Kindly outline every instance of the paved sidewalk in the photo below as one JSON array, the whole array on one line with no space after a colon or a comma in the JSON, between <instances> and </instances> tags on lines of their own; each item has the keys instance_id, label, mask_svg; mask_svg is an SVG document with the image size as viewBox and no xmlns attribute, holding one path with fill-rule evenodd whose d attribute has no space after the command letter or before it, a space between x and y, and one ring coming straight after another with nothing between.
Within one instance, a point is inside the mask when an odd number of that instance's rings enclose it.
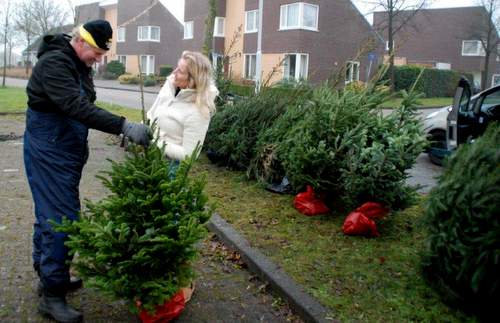
<instances>
[{"instance_id":1,"label":"paved sidewalk","mask_svg":"<svg viewBox=\"0 0 500 323\"><path fill-rule=\"evenodd\" d=\"M31 195L25 177L22 160L22 136L24 129L23 117L0 116L0 149L3 153L0 162L0 240L0 322L50 322L38 315L36 310L38 298L35 294L36 279L31 265L31 240L33 217ZM267 291L267 285L245 270L240 269L241 263L232 261L234 254L213 238L202 243L201 256L195 266L199 276L196 282L196 289L192 299L177 322L301 322L290 311L281 300L273 298ZM113 141L114 137L99 132L91 131L90 140L90 157L84 171L80 190L81 198L96 200L107 194L105 189L95 177L98 171L109 168L108 158L115 160L123 158L124 152ZM138 322L136 316L130 313L123 302L106 300L98 291L84 288L68 296L70 304L83 311L87 322Z\"/></svg>"},{"instance_id":2,"label":"paved sidewalk","mask_svg":"<svg viewBox=\"0 0 500 323\"><path fill-rule=\"evenodd\" d=\"M124 90L129 91L140 92L140 87L139 85L129 84L120 84L119 81L115 80L99 80L95 79L94 82L95 86L99 88L112 89ZM145 93L152 93L156 94L160 91L161 87L157 85L158 86L145 87L143 88Z\"/></svg>"}]
</instances>

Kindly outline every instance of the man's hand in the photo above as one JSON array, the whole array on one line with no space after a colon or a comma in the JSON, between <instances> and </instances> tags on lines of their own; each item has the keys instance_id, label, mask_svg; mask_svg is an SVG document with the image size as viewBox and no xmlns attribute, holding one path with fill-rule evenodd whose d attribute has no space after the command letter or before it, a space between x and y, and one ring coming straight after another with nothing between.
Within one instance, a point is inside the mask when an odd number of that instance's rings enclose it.
<instances>
[{"instance_id":1,"label":"man's hand","mask_svg":"<svg viewBox=\"0 0 500 323\"><path fill-rule=\"evenodd\" d=\"M150 129L147 125L142 124L133 122L129 122L125 119L122 129L124 136L129 138L133 143L144 146L148 146L152 138L152 133Z\"/></svg>"}]
</instances>

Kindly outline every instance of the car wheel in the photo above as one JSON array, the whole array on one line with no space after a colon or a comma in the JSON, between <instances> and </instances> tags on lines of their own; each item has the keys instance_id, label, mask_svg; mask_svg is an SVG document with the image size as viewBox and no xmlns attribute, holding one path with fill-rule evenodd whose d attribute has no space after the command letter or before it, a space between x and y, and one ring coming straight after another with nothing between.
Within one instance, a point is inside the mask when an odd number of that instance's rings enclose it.
<instances>
[{"instance_id":1,"label":"car wheel","mask_svg":"<svg viewBox=\"0 0 500 323\"><path fill-rule=\"evenodd\" d=\"M432 133L431 133L429 138L430 144L430 148L428 152L428 154L429 158L432 163L437 165L442 166L443 159L443 155L441 154L436 154L436 152L442 149L446 149L447 148L446 139L446 132L441 130L439 130Z\"/></svg>"}]
</instances>

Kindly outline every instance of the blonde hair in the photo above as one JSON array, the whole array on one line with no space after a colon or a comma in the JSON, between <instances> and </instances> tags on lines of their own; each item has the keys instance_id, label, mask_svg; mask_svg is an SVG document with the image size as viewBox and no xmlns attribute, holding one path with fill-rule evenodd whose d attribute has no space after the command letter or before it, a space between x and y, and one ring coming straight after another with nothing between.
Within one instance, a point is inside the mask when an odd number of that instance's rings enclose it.
<instances>
[{"instance_id":1,"label":"blonde hair","mask_svg":"<svg viewBox=\"0 0 500 323\"><path fill-rule=\"evenodd\" d=\"M211 116L215 111L215 99L218 94L212 75L212 67L211 63L207 57L200 52L184 51L180 57L186 62L189 75L188 87L196 91L195 104L202 110L204 106L208 108L208 112Z\"/></svg>"}]
</instances>

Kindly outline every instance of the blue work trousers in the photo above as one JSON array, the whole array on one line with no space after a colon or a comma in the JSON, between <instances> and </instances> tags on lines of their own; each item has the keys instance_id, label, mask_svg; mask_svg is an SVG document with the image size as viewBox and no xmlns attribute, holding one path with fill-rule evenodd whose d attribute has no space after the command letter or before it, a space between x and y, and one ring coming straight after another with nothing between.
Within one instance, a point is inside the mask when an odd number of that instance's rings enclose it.
<instances>
[{"instance_id":1,"label":"blue work trousers","mask_svg":"<svg viewBox=\"0 0 500 323\"><path fill-rule=\"evenodd\" d=\"M87 142L88 128L80 122L57 113L49 113L41 112L28 108L26 115L26 129L24 137L24 161L27 176L34 202L34 208L35 218L33 240L33 261L35 269L39 270L40 278L44 288L51 293L64 293L69 283L69 257L67 248L63 245L68 235L64 233L54 231L49 220L60 223L63 217L73 220L78 218L80 209L79 184L83 168L88 156L88 147Z\"/></svg>"}]
</instances>

